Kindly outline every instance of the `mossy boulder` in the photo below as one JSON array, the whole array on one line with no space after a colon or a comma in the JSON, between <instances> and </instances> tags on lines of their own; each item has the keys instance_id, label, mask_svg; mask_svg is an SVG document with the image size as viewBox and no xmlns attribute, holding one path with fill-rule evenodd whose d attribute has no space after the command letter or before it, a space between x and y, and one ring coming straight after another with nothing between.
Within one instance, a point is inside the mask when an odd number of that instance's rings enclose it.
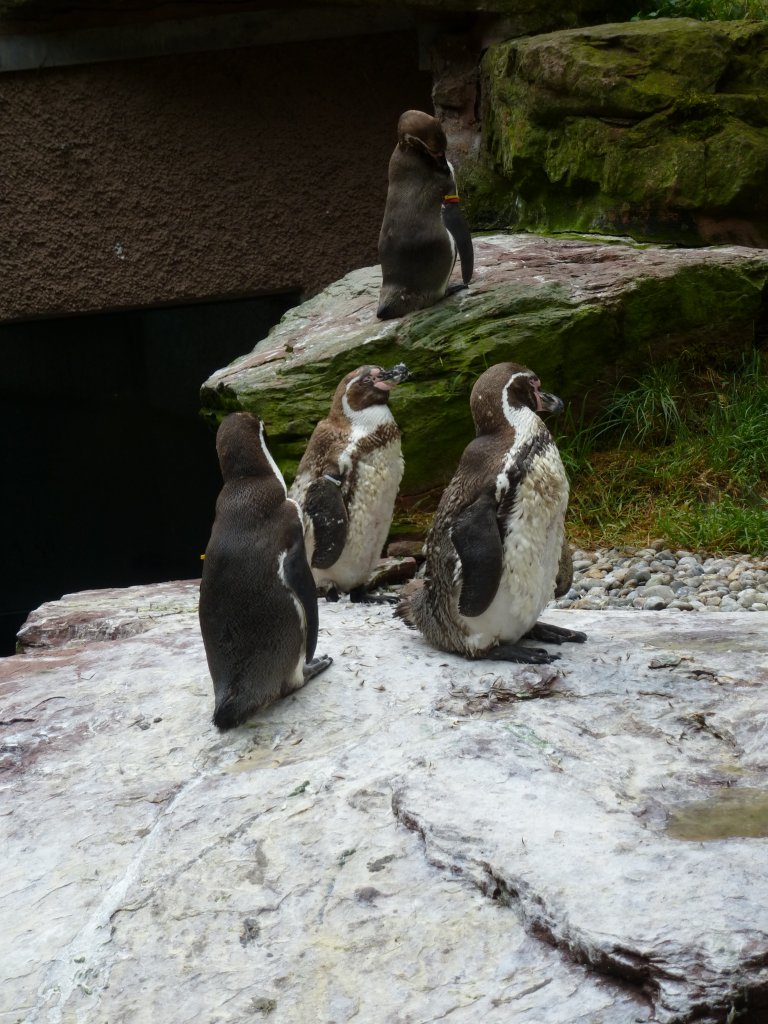
<instances>
[{"instance_id":1,"label":"mossy boulder","mask_svg":"<svg viewBox=\"0 0 768 1024\"><path fill-rule=\"evenodd\" d=\"M571 231L629 235L637 239L689 244L727 243L766 246L768 238L768 22L700 22L689 19L661 19L555 32L491 46L483 60L483 148L479 162L464 169L463 192L474 226L553 232Z\"/></svg>"},{"instance_id":2,"label":"mossy boulder","mask_svg":"<svg viewBox=\"0 0 768 1024\"><path fill-rule=\"evenodd\" d=\"M401 494L411 498L442 486L451 476L462 450L473 435L467 397L476 378L491 364L511 359L536 369L545 388L580 406L585 395L597 401L622 373L640 371L650 358L686 353L697 359L715 358L750 347L761 319L768 272L768 251L734 247L678 250L618 243L550 239L526 235L499 235L475 239L476 275L470 288L418 313L383 323L374 318L381 277L378 266L354 271L304 304L292 309L251 353L212 375L200 391L204 415L213 424L234 409L250 409L266 420L272 452L290 480L316 422L327 414L332 395L342 375L359 365L407 363L413 378L393 391L392 407L402 431L406 468Z\"/></svg>"}]
</instances>

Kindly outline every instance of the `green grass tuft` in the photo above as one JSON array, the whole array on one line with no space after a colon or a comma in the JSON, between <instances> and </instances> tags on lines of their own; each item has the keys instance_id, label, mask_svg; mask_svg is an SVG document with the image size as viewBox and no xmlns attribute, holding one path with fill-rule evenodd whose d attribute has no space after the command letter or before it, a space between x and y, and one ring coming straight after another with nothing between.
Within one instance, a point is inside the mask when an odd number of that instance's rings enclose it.
<instances>
[{"instance_id":1,"label":"green grass tuft","mask_svg":"<svg viewBox=\"0 0 768 1024\"><path fill-rule=\"evenodd\" d=\"M638 380L621 382L600 413L588 424L583 414L565 421L563 435L557 439L572 485L568 527L571 540L588 547L646 542L660 536L672 547L704 549L715 552L742 551L757 554L768 553L768 376L759 353L734 372L696 371L680 362L654 367Z\"/></svg>"},{"instance_id":2,"label":"green grass tuft","mask_svg":"<svg viewBox=\"0 0 768 1024\"><path fill-rule=\"evenodd\" d=\"M692 18L703 21L718 20L768 20L768 0L648 0L642 7L640 11L632 20L666 17Z\"/></svg>"}]
</instances>

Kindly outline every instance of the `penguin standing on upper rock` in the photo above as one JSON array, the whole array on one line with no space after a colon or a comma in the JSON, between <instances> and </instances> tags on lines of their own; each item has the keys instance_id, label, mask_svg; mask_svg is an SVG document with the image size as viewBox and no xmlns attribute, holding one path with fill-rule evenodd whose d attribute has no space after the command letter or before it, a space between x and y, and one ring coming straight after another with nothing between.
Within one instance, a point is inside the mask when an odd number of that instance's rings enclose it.
<instances>
[{"instance_id":1,"label":"penguin standing on upper rock","mask_svg":"<svg viewBox=\"0 0 768 1024\"><path fill-rule=\"evenodd\" d=\"M214 724L222 731L238 725L258 710L299 688L331 664L330 656L314 658L318 632L318 612L315 585L306 558L301 517L295 502L287 499L285 483L268 450L262 420L248 412L237 412L225 417L218 430L216 444L224 484L217 501L215 519L203 565L199 609L200 626L215 694Z\"/></svg>"},{"instance_id":2,"label":"penguin standing on upper rock","mask_svg":"<svg viewBox=\"0 0 768 1024\"><path fill-rule=\"evenodd\" d=\"M432 305L447 295L469 284L473 272L474 256L471 235L460 208L453 169L446 157L446 135L438 120L422 111L409 110L400 116L398 127L398 142L389 163L389 182L384 216L379 238L379 254L383 279L377 312L379 319L391 319ZM463 284L447 287L458 252L461 262Z\"/></svg>"},{"instance_id":3,"label":"penguin standing on upper rock","mask_svg":"<svg viewBox=\"0 0 768 1024\"><path fill-rule=\"evenodd\" d=\"M352 601L371 602L386 600L368 595L366 584L379 557L390 527L395 500L404 469L399 430L388 404L392 387L408 378L408 368L402 363L386 371L377 366L362 366L347 374L337 387L329 415L316 426L298 468L290 493L303 509L307 554L315 580L320 587L330 584L329 599L335 599L340 591L349 593Z\"/></svg>"},{"instance_id":4,"label":"penguin standing on upper rock","mask_svg":"<svg viewBox=\"0 0 768 1024\"><path fill-rule=\"evenodd\" d=\"M491 366L476 382L469 399L477 436L465 449L456 472L442 497L426 541L426 564L424 585L402 601L396 612L437 648L471 657L546 664L558 656L543 649L524 646L517 641L525 637L557 643L585 641L585 634L537 622L538 615L553 596L565 546L564 521L570 487L555 443L537 413L561 411L561 399L542 391L534 372L512 362Z\"/></svg>"}]
</instances>

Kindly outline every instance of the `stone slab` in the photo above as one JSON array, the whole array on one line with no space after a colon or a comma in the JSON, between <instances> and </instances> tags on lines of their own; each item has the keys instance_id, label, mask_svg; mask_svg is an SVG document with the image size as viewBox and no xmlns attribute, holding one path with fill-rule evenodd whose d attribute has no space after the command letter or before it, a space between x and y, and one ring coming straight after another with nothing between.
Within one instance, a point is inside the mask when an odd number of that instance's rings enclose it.
<instances>
[{"instance_id":1,"label":"stone slab","mask_svg":"<svg viewBox=\"0 0 768 1024\"><path fill-rule=\"evenodd\" d=\"M220 737L210 724L212 694L195 614L196 582L179 584L89 594L90 626L84 628L82 594L43 608L35 619L58 623L47 644L0 662L4 871L0 905L1 1023L247 1021L451 1021L536 1024L724 1021L732 1009L747 1008L752 1022L765 1012L768 956L768 843L764 810L750 813L752 797L768 790L765 729L768 712L768 615L549 611L548 620L588 631L589 642L563 648L561 662L542 668L466 661L430 649L384 608L322 603L319 652L334 655L334 666L298 693L232 733ZM677 811L702 804L693 825L734 792L744 799L720 830L754 833L704 840L673 837L696 831ZM104 623L143 617L160 603L168 610L134 633L106 640Z\"/></svg>"}]
</instances>

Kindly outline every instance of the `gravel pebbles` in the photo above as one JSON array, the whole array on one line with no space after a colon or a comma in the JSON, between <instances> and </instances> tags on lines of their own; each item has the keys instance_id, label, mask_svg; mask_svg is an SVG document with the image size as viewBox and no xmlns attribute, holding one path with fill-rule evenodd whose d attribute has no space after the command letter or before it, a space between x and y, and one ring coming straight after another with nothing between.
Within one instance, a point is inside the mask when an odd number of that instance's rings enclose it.
<instances>
[{"instance_id":1,"label":"gravel pebbles","mask_svg":"<svg viewBox=\"0 0 768 1024\"><path fill-rule=\"evenodd\" d=\"M695 611L768 611L768 553L761 558L741 554L721 557L684 550L671 551L662 541L654 541L646 548L615 548L587 551L576 549L573 554L574 570L573 584L567 594L553 602L553 607L583 609L630 608L652 611L668 608Z\"/></svg>"}]
</instances>

